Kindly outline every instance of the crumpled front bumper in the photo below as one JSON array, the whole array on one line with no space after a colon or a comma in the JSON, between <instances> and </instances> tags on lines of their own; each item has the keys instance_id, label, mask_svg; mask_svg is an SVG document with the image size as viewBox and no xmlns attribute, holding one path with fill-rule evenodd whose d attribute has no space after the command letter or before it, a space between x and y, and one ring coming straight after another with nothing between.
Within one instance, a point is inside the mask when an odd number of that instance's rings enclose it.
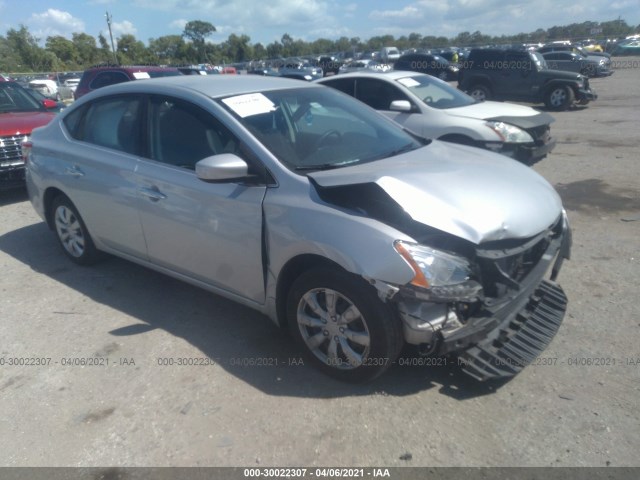
<instances>
[{"instance_id":1,"label":"crumpled front bumper","mask_svg":"<svg viewBox=\"0 0 640 480\"><path fill-rule=\"evenodd\" d=\"M461 324L451 304L433 303L418 303L417 299L407 297L407 291L397 305L404 325L405 339L408 343L421 344L425 350L438 355L452 354L458 357L464 371L479 380L515 375L538 357L549 344L558 330L564 317L568 301L562 289L555 281L564 260L569 258L572 240L569 226L565 218L562 235L551 241L539 262L519 284L518 288L497 300L486 299L479 310Z\"/></svg>"},{"instance_id":2,"label":"crumpled front bumper","mask_svg":"<svg viewBox=\"0 0 640 480\"><path fill-rule=\"evenodd\" d=\"M528 298L523 308L517 309L513 314L506 316L504 320L483 339L457 356L464 372L481 381L493 378L513 376L535 361L551 342L558 330L564 317L567 305L567 298L559 284L544 280Z\"/></svg>"}]
</instances>

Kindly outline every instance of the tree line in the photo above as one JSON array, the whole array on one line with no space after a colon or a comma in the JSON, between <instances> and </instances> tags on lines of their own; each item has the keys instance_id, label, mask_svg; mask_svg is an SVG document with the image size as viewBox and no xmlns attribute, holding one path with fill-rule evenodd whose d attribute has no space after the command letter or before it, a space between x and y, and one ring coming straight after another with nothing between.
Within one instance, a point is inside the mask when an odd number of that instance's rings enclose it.
<instances>
[{"instance_id":1,"label":"tree line","mask_svg":"<svg viewBox=\"0 0 640 480\"><path fill-rule=\"evenodd\" d=\"M206 41L217 29L209 22L195 20L187 23L181 35L168 35L157 38L150 38L147 45L131 34L123 34L117 37L117 50L113 53L105 35L99 34L97 38L85 33L73 33L70 39L60 35L46 37L44 44L23 25L16 29L10 27L5 36L0 36L0 72L29 72L82 70L92 65L103 63L138 64L161 64L182 65L202 63L223 64L296 56L302 56L334 52L378 50L385 46L395 46L402 50L412 48L433 49L451 46L471 46L491 44L530 43L546 42L563 39L580 39L589 37L606 38L619 38L640 31L640 26L630 26L622 19L603 22L586 22L535 30L534 32L511 35L492 36L479 32L462 32L452 38L414 33L396 38L392 35L374 36L366 40L355 37L341 37L336 40L322 38L312 41L297 40L286 33L279 40L266 45L251 42L250 36L232 34L223 42L216 44Z\"/></svg>"}]
</instances>

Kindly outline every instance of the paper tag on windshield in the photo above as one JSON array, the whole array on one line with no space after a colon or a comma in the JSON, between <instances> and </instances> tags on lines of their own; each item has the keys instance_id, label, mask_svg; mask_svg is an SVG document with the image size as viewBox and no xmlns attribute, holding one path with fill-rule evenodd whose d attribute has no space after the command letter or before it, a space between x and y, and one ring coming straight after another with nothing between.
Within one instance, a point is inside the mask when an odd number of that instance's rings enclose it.
<instances>
[{"instance_id":1,"label":"paper tag on windshield","mask_svg":"<svg viewBox=\"0 0 640 480\"><path fill-rule=\"evenodd\" d=\"M149 73L147 72L133 72L133 75L135 79L149 79L150 77Z\"/></svg>"},{"instance_id":2,"label":"paper tag on windshield","mask_svg":"<svg viewBox=\"0 0 640 480\"><path fill-rule=\"evenodd\" d=\"M238 115L243 118L250 116L271 112L277 109L272 101L260 93L255 93L253 94L248 94L231 97L221 100Z\"/></svg>"},{"instance_id":3,"label":"paper tag on windshield","mask_svg":"<svg viewBox=\"0 0 640 480\"><path fill-rule=\"evenodd\" d=\"M403 85L409 88L414 87L420 85L420 83L414 79L410 77L407 77L403 78L396 80Z\"/></svg>"}]
</instances>

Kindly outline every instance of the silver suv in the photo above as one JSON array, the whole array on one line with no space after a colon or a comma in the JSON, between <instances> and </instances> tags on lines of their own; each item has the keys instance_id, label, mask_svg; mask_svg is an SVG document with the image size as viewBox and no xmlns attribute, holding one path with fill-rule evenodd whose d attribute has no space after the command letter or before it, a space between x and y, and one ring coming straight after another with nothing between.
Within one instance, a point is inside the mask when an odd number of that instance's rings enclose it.
<instances>
[{"instance_id":1,"label":"silver suv","mask_svg":"<svg viewBox=\"0 0 640 480\"><path fill-rule=\"evenodd\" d=\"M89 264L106 251L191 283L261 311L290 332L310 361L328 374L347 381L371 380L392 367L405 343L416 345L424 355L457 354L466 372L479 379L515 375L548 345L563 320L567 299L555 280L563 259L569 256L570 230L558 195L544 179L527 167L492 152L414 136L364 104L330 88L277 78L184 76L108 86L74 103L24 144L29 195L33 206L55 233L66 255L77 264Z\"/></svg>"}]
</instances>

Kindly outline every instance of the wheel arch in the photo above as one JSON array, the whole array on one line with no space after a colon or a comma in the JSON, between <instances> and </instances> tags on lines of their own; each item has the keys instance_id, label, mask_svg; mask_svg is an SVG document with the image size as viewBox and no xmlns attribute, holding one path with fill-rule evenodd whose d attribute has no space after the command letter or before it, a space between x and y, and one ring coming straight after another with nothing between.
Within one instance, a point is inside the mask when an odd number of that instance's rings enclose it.
<instances>
[{"instance_id":1,"label":"wheel arch","mask_svg":"<svg viewBox=\"0 0 640 480\"><path fill-rule=\"evenodd\" d=\"M45 219L48 226L52 231L54 228L53 215L53 211L52 207L54 202L57 197L63 196L68 198L66 194L61 190L55 187L48 187L43 196L43 204Z\"/></svg>"},{"instance_id":2,"label":"wheel arch","mask_svg":"<svg viewBox=\"0 0 640 480\"><path fill-rule=\"evenodd\" d=\"M574 94L576 94L578 89L574 82L572 81L554 79L547 82L542 90L542 99L553 89L559 87L568 87L573 90Z\"/></svg>"},{"instance_id":3,"label":"wheel arch","mask_svg":"<svg viewBox=\"0 0 640 480\"><path fill-rule=\"evenodd\" d=\"M286 329L287 323L286 306L288 294L293 283L303 272L311 269L320 267L333 268L344 272L351 273L336 262L317 254L302 254L292 258L283 266L278 275L276 285L275 299L276 319L279 326Z\"/></svg>"}]
</instances>

